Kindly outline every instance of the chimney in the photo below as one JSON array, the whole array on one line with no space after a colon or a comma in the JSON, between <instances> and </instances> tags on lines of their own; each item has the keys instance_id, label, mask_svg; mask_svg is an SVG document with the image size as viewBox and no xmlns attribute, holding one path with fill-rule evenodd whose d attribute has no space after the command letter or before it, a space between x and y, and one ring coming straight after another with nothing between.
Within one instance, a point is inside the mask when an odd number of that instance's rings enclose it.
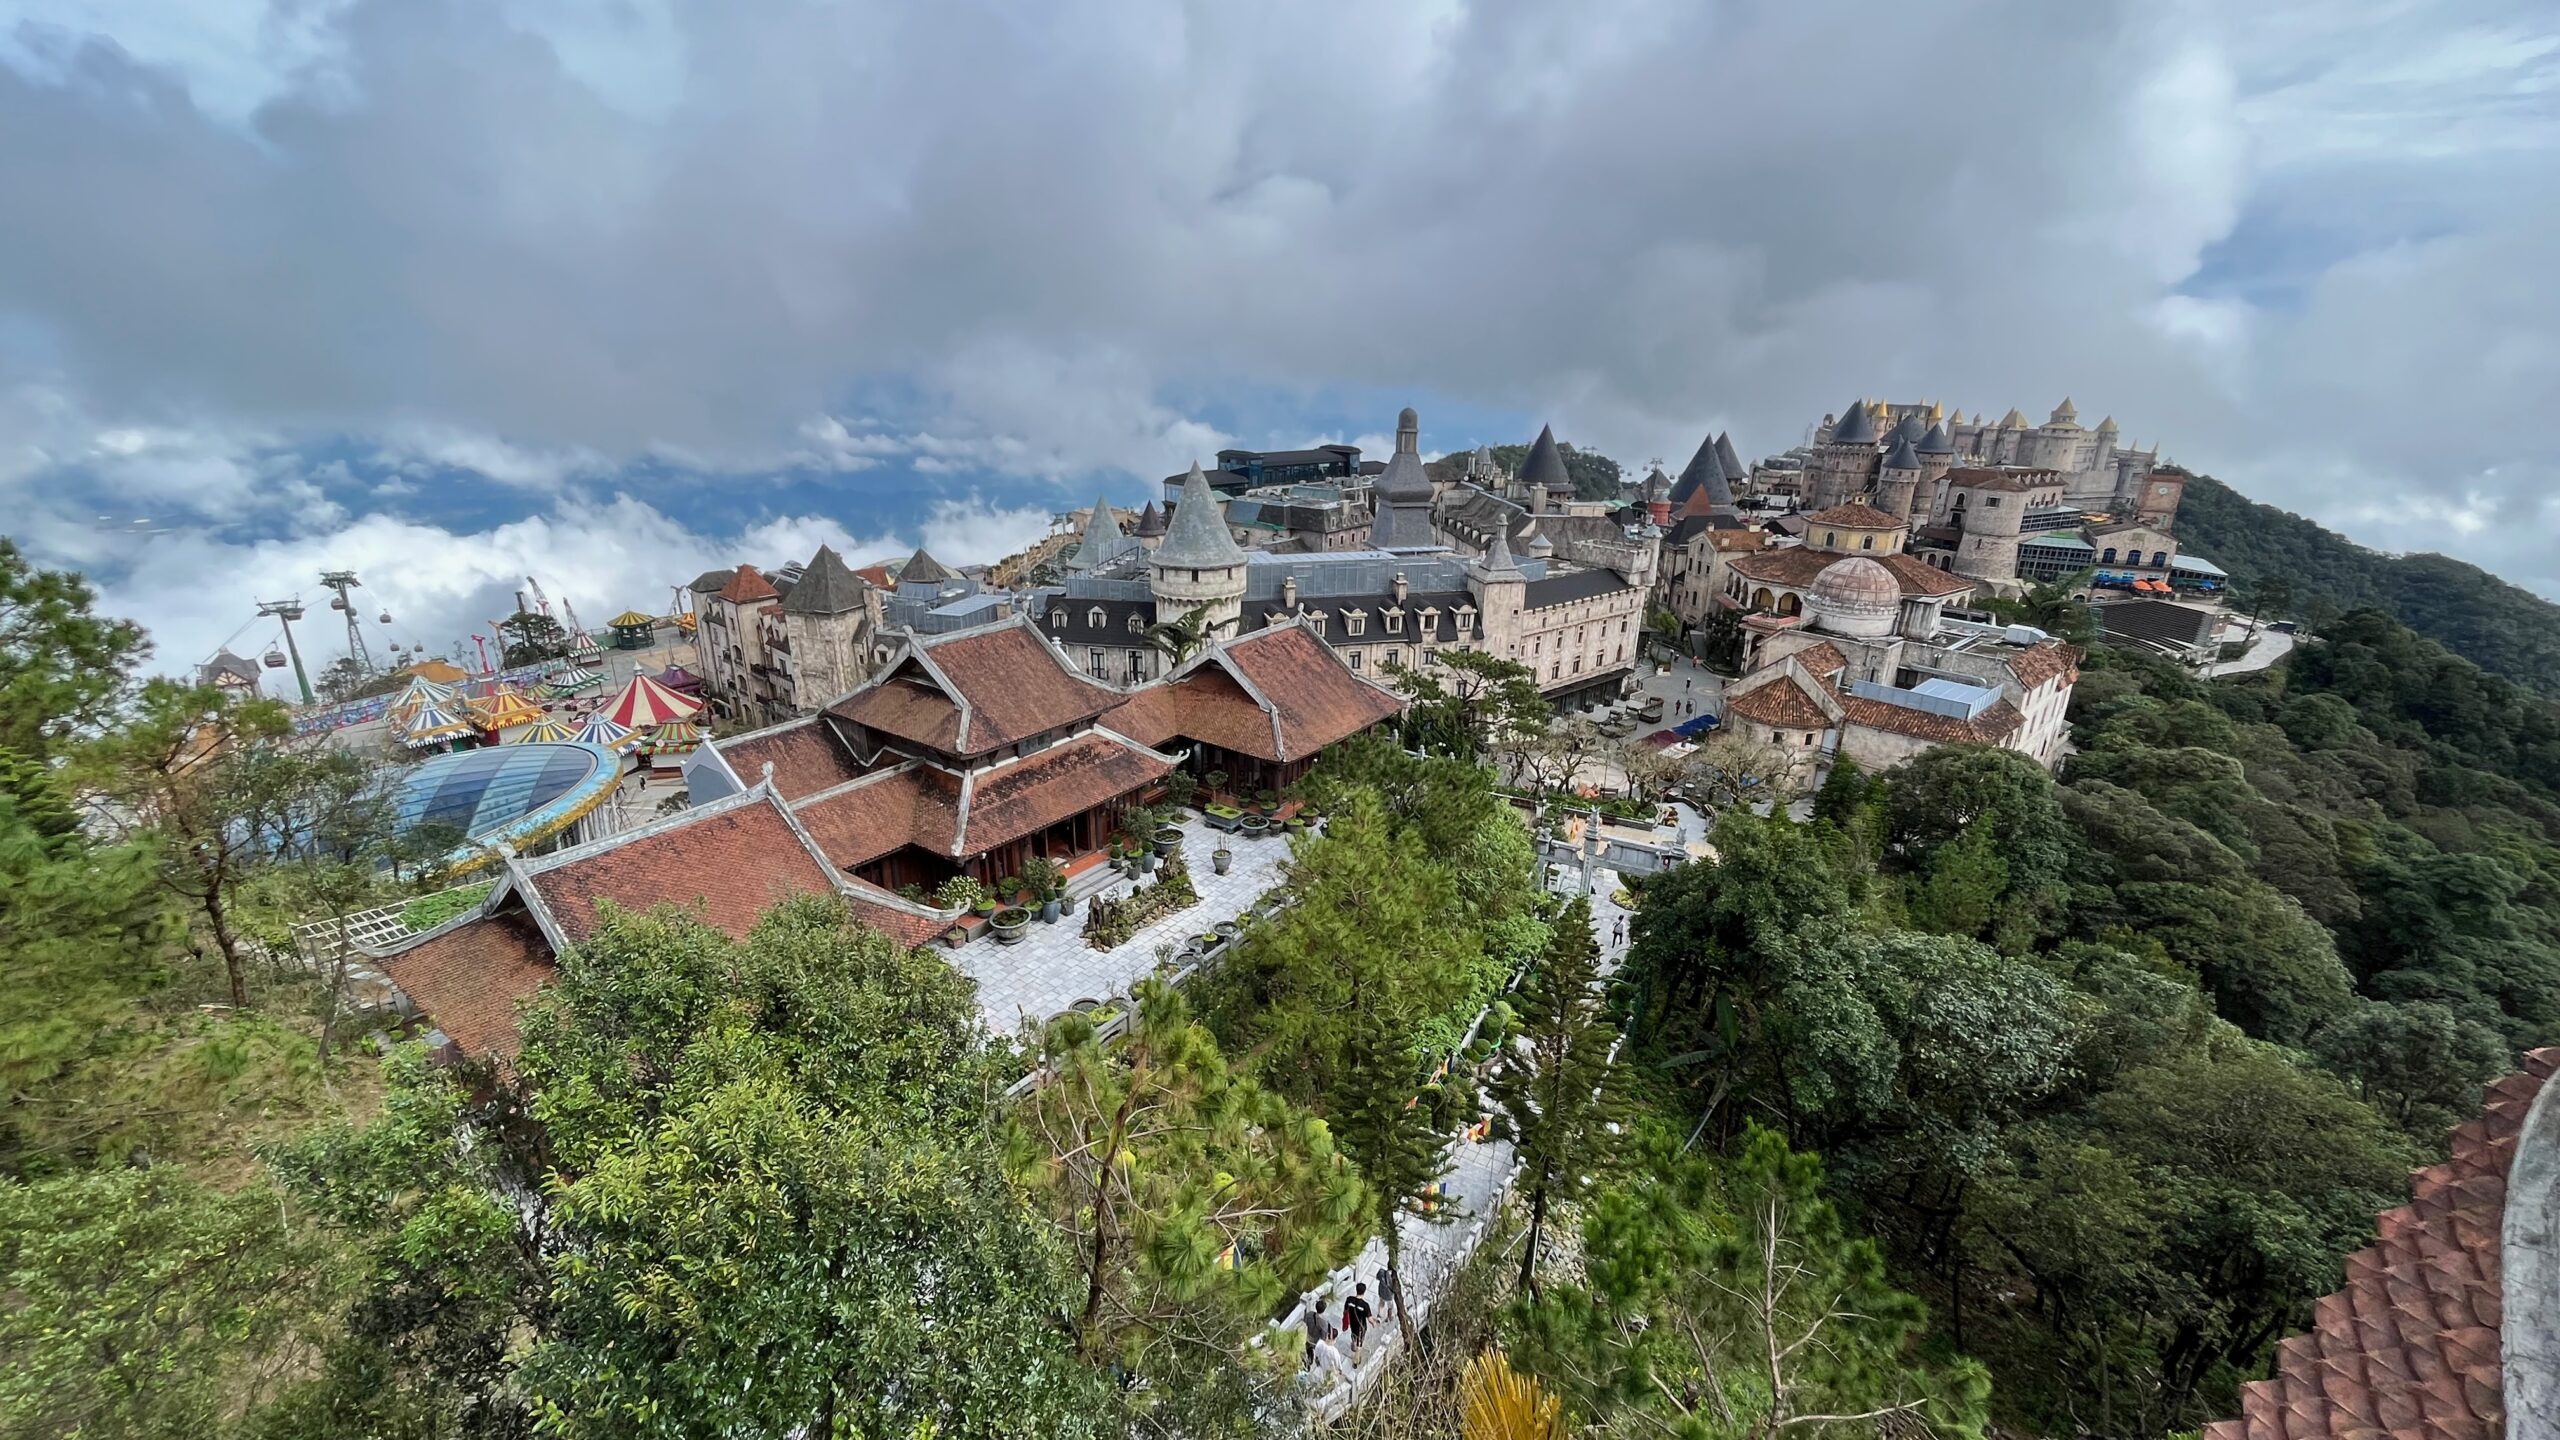
<instances>
[{"instance_id":1,"label":"chimney","mask_svg":"<svg viewBox=\"0 0 2560 1440\"><path fill-rule=\"evenodd\" d=\"M1401 605L1409 596L1409 586L1407 577L1404 572L1400 571L1395 574L1393 582L1393 594L1396 601Z\"/></svg>"},{"instance_id":2,"label":"chimney","mask_svg":"<svg viewBox=\"0 0 2560 1440\"><path fill-rule=\"evenodd\" d=\"M1298 584L1294 573L1284 576L1281 592L1281 599L1284 610L1294 609L1298 604Z\"/></svg>"},{"instance_id":3,"label":"chimney","mask_svg":"<svg viewBox=\"0 0 2560 1440\"><path fill-rule=\"evenodd\" d=\"M1667 499L1648 502L1647 509L1650 521L1655 526L1661 528L1669 528L1671 507Z\"/></svg>"}]
</instances>

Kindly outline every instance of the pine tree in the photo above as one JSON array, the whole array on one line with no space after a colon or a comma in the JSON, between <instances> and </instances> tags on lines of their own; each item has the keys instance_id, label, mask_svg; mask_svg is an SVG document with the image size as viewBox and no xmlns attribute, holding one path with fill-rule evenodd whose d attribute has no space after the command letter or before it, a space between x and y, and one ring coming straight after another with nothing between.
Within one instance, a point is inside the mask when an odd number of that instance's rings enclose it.
<instances>
[{"instance_id":1,"label":"pine tree","mask_svg":"<svg viewBox=\"0 0 2560 1440\"><path fill-rule=\"evenodd\" d=\"M1386 1246L1396 1314L1410 1315L1401 1287L1402 1261L1400 1218L1414 1212L1441 1224L1454 1217L1445 1207L1424 1207L1425 1194L1442 1176L1447 1138L1434 1127L1429 1107L1416 1103L1422 1061L1410 1037L1356 1014L1347 1043L1345 1074L1341 1085L1343 1109L1333 1122L1336 1137L1358 1165L1371 1190L1371 1216Z\"/></svg>"},{"instance_id":2,"label":"pine tree","mask_svg":"<svg viewBox=\"0 0 2560 1440\"><path fill-rule=\"evenodd\" d=\"M1521 1169L1515 1187L1527 1197L1531 1215L1518 1283L1534 1293L1536 1264L1551 1202L1579 1197L1601 1159L1609 1132L1611 1052L1617 1034L1603 1016L1604 995L1588 897L1576 897L1555 926L1546 953L1524 981L1514 1001L1528 1054L1507 1059L1488 1080L1488 1094L1511 1117Z\"/></svg>"}]
</instances>

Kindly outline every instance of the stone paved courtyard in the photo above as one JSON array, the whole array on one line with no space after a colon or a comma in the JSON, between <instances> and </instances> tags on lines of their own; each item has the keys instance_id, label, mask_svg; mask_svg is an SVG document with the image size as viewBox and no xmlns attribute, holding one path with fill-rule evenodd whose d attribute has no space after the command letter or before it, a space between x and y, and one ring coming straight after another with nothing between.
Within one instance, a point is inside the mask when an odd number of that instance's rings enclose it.
<instances>
[{"instance_id":1,"label":"stone paved courtyard","mask_svg":"<svg viewBox=\"0 0 2560 1440\"><path fill-rule=\"evenodd\" d=\"M1218 830L1196 815L1184 823L1184 851L1201 902L1155 922L1107 953L1090 948L1081 936L1087 895L1082 884L1070 888L1079 898L1078 912L1051 925L1032 924L1025 940L1007 948L985 937L950 955L954 964L978 982L980 1007L993 1031L1011 1035L1073 1007L1080 1000L1109 1000L1155 969L1159 947L1174 946L1219 922L1234 920L1278 882L1290 843L1279 835L1252 839ZM1111 880L1093 892L1122 898L1133 890L1130 879L1103 870ZM1235 854L1230 874L1215 874L1210 855L1223 841Z\"/></svg>"}]
</instances>

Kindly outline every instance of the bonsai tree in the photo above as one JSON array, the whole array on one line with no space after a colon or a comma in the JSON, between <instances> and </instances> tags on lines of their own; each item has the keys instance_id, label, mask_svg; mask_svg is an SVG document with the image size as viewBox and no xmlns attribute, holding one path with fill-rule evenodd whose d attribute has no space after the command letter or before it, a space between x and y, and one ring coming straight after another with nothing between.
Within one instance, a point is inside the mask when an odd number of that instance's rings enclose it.
<instances>
[{"instance_id":1,"label":"bonsai tree","mask_svg":"<svg viewBox=\"0 0 2560 1440\"><path fill-rule=\"evenodd\" d=\"M1208 771L1204 778L1207 788L1213 792L1226 792L1229 776L1223 769Z\"/></svg>"},{"instance_id":2,"label":"bonsai tree","mask_svg":"<svg viewBox=\"0 0 2560 1440\"><path fill-rule=\"evenodd\" d=\"M1013 905L1017 900L1023 891L1023 881L1021 877L1013 875L1006 875L998 880L994 897L1000 905Z\"/></svg>"},{"instance_id":3,"label":"bonsai tree","mask_svg":"<svg viewBox=\"0 0 2560 1440\"><path fill-rule=\"evenodd\" d=\"M1025 863L1022 874L1023 883L1031 890L1035 899L1052 899L1063 891L1066 881L1063 867L1044 857L1034 857Z\"/></svg>"},{"instance_id":4,"label":"bonsai tree","mask_svg":"<svg viewBox=\"0 0 2560 1440\"><path fill-rule=\"evenodd\" d=\"M1168 802L1174 807L1189 808L1197 796L1200 783L1187 771L1177 769L1169 774L1165 782Z\"/></svg>"}]
</instances>

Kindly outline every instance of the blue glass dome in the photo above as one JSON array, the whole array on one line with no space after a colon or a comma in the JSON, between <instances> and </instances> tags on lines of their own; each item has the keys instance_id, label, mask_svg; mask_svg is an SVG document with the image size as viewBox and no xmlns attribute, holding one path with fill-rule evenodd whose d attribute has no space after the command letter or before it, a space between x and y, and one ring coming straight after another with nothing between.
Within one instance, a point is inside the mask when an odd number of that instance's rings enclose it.
<instances>
[{"instance_id":1,"label":"blue glass dome","mask_svg":"<svg viewBox=\"0 0 2560 1440\"><path fill-rule=\"evenodd\" d=\"M526 845L559 832L602 804L620 782L620 760L601 745L566 742L513 744L432 756L403 772L394 800L399 826L405 831L427 823L457 826L472 841L456 858L502 842Z\"/></svg>"}]
</instances>

